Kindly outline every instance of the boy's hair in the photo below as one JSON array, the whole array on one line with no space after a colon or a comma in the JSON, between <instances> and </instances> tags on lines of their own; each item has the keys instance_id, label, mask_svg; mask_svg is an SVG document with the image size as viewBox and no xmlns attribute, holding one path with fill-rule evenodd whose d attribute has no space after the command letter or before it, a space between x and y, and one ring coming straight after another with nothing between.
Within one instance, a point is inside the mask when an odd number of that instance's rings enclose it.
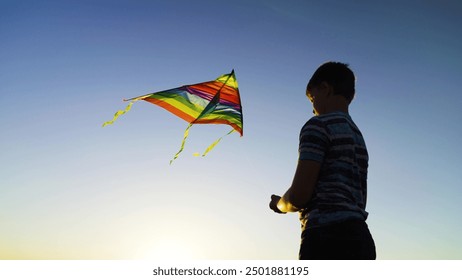
<instances>
[{"instance_id":1,"label":"boy's hair","mask_svg":"<svg viewBox=\"0 0 462 280\"><path fill-rule=\"evenodd\" d=\"M344 96L349 103L353 100L355 93L355 78L354 74L347 64L338 62L326 62L319 67L314 73L309 82L307 86L307 90L317 86L324 82L332 86L334 90L334 94Z\"/></svg>"}]
</instances>

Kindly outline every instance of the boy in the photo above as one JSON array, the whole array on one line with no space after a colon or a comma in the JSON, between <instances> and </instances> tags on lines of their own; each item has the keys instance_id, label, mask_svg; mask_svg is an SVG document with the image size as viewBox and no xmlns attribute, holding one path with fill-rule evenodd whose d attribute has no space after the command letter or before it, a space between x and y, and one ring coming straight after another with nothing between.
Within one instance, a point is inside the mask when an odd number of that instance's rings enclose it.
<instances>
[{"instance_id":1,"label":"boy","mask_svg":"<svg viewBox=\"0 0 462 280\"><path fill-rule=\"evenodd\" d=\"M366 211L368 154L362 134L349 115L348 111L349 105L355 95L355 76L346 63L328 62L319 67L312 76L307 86L306 94L313 106L315 116L310 119L303 127L300 134L299 159L292 185L282 197L275 195L271 196L270 208L277 213L300 212L300 218L302 225L301 245L298 259L376 259L375 244L365 221L368 215Z\"/></svg>"}]
</instances>

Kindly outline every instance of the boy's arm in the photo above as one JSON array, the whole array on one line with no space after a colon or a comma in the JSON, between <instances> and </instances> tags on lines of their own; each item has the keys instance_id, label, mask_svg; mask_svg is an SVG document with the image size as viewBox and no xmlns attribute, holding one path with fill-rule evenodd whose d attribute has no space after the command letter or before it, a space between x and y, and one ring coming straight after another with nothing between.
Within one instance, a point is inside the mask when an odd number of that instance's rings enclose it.
<instances>
[{"instance_id":1,"label":"boy's arm","mask_svg":"<svg viewBox=\"0 0 462 280\"><path fill-rule=\"evenodd\" d=\"M276 195L272 195L270 205L271 209L278 213L296 212L305 207L310 201L320 173L321 167L321 163L316 161L308 160L299 160L291 187L286 192L282 198Z\"/></svg>"}]
</instances>

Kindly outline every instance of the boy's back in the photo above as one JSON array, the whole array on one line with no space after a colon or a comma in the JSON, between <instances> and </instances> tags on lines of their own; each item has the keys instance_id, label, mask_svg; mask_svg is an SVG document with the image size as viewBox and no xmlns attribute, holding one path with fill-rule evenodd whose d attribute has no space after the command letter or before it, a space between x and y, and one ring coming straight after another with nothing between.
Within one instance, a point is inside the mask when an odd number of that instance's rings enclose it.
<instances>
[{"instance_id":1,"label":"boy's back","mask_svg":"<svg viewBox=\"0 0 462 280\"><path fill-rule=\"evenodd\" d=\"M300 134L299 160L313 160L321 163L322 167L312 199L307 207L302 211L301 216L302 225L306 227L315 227L350 220L366 220L368 214L365 210L367 194L367 179L368 155L364 139L360 131L348 114L341 112L335 112L311 118L303 127Z\"/></svg>"}]
</instances>

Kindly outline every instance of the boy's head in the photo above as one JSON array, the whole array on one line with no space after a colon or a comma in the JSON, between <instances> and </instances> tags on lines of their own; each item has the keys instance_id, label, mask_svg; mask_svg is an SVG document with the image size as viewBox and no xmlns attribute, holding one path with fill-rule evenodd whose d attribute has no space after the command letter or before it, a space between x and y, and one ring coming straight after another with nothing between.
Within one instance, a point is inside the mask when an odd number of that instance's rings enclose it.
<instances>
[{"instance_id":1,"label":"boy's head","mask_svg":"<svg viewBox=\"0 0 462 280\"><path fill-rule=\"evenodd\" d=\"M307 93L318 87L322 85L329 85L332 89L334 95L340 95L344 97L349 104L353 99L355 94L355 77L353 72L349 69L348 64L337 62L326 62L319 67L314 73L308 83L307 88Z\"/></svg>"}]
</instances>

